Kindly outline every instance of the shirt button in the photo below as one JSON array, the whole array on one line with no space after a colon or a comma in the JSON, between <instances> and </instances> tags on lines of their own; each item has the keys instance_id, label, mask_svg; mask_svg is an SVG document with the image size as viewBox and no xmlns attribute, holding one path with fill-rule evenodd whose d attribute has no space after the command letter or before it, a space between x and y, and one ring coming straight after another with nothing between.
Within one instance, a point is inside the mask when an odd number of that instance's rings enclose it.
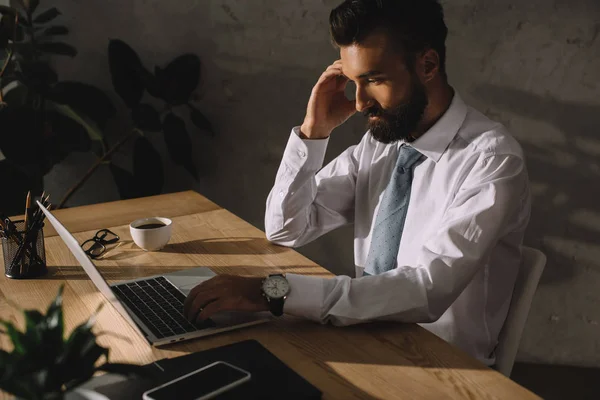
<instances>
[{"instance_id":1,"label":"shirt button","mask_svg":"<svg viewBox=\"0 0 600 400\"><path fill-rule=\"evenodd\" d=\"M280 197L284 197L285 195L286 194L282 191L280 191L279 194Z\"/></svg>"},{"instance_id":2,"label":"shirt button","mask_svg":"<svg viewBox=\"0 0 600 400\"><path fill-rule=\"evenodd\" d=\"M300 150L298 151L298 155L302 158L306 157L306 153L304 151Z\"/></svg>"}]
</instances>

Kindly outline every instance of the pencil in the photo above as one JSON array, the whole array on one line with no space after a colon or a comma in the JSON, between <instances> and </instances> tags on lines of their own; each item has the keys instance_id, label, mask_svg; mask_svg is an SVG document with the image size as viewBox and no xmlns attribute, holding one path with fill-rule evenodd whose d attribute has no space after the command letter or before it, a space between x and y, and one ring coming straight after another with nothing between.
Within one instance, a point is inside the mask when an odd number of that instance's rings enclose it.
<instances>
[{"instance_id":1,"label":"pencil","mask_svg":"<svg viewBox=\"0 0 600 400\"><path fill-rule=\"evenodd\" d=\"M24 219L24 230L27 232L29 229L29 224L31 223L30 218L31 220L31 192L29 191L27 195L26 202L25 214Z\"/></svg>"}]
</instances>

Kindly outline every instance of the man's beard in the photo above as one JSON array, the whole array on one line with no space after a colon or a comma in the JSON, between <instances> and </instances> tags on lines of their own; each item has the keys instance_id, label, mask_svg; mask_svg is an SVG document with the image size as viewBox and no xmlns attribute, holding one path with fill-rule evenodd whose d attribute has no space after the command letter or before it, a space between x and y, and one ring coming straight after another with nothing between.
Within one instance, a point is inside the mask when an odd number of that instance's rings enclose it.
<instances>
[{"instance_id":1,"label":"man's beard","mask_svg":"<svg viewBox=\"0 0 600 400\"><path fill-rule=\"evenodd\" d=\"M385 110L378 106L373 106L362 113L366 116L378 116L378 120L368 120L368 128L374 139L385 144L393 143L402 140L407 142L411 142L415 140L412 135L416 130L423 117L425 109L428 103L428 99L424 87L417 78L413 78L412 90L408 102L400 105L391 110Z\"/></svg>"}]
</instances>

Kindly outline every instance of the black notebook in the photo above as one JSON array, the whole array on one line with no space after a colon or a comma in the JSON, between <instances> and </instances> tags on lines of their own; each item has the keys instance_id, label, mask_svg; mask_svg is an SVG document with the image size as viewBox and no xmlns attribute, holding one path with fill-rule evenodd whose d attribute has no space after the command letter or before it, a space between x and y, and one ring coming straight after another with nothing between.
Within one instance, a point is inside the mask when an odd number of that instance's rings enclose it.
<instances>
[{"instance_id":1,"label":"black notebook","mask_svg":"<svg viewBox=\"0 0 600 400\"><path fill-rule=\"evenodd\" d=\"M153 378L136 378L96 388L96 391L108 397L112 400L123 399L141 399L143 392L190 372L217 361L224 361L246 370L251 373L251 380L217 397L221 400L240 399L289 399L296 400L321 399L321 392L280 360L256 340L244 341L179 357L163 359L145 366Z\"/></svg>"}]
</instances>

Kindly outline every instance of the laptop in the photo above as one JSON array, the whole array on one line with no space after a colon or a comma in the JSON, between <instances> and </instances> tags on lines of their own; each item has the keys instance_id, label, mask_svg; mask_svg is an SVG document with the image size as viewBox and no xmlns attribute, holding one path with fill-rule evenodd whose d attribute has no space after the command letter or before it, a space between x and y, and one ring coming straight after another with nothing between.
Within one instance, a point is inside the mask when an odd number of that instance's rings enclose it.
<instances>
[{"instance_id":1,"label":"laptop","mask_svg":"<svg viewBox=\"0 0 600 400\"><path fill-rule=\"evenodd\" d=\"M79 262L95 286L141 337L154 346L158 346L206 336L262 323L271 320L269 313L242 313L230 312L220 313L200 324L193 324L187 321L183 314L183 304L191 289L201 282L216 275L210 268L202 267L173 272L163 275L159 275L118 282L109 285L73 236L58 220L58 219L37 200L38 205L74 256Z\"/></svg>"}]
</instances>

